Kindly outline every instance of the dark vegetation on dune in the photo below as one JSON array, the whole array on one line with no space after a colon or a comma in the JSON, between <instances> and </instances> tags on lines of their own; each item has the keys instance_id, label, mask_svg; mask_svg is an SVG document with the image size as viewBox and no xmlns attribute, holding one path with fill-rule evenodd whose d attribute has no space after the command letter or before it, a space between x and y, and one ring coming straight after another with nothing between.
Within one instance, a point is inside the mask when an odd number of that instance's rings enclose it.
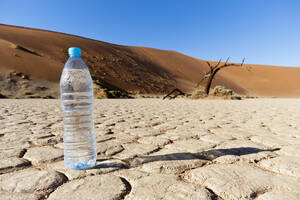
<instances>
[{"instance_id":1,"label":"dark vegetation on dune","mask_svg":"<svg viewBox=\"0 0 300 200\"><path fill-rule=\"evenodd\" d=\"M18 44L14 46L16 47L15 48L19 50L21 50L25 52L30 53L34 55L40 56L42 56L37 53L22 46Z\"/></svg>"}]
</instances>

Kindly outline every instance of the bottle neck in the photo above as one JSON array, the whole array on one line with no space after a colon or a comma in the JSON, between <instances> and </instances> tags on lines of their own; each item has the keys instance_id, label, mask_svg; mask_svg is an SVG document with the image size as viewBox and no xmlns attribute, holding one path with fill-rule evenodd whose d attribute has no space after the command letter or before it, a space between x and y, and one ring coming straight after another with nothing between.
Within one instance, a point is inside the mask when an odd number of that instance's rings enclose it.
<instances>
[{"instance_id":1,"label":"bottle neck","mask_svg":"<svg viewBox=\"0 0 300 200\"><path fill-rule=\"evenodd\" d=\"M81 58L80 54L79 56L77 55L76 55L69 55L70 58Z\"/></svg>"}]
</instances>

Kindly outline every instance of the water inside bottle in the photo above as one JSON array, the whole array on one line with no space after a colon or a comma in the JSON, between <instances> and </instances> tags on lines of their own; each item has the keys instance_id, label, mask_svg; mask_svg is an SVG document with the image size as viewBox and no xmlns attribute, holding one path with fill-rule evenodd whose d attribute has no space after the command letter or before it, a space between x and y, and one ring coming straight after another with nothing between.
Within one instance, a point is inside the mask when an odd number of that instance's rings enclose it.
<instances>
[{"instance_id":1,"label":"water inside bottle","mask_svg":"<svg viewBox=\"0 0 300 200\"><path fill-rule=\"evenodd\" d=\"M63 110L64 134L64 160L67 167L71 169L81 169L90 167L94 165L96 161L96 146L94 130L93 115L93 90L90 75L88 69L64 69L61 80L61 98Z\"/></svg>"}]
</instances>

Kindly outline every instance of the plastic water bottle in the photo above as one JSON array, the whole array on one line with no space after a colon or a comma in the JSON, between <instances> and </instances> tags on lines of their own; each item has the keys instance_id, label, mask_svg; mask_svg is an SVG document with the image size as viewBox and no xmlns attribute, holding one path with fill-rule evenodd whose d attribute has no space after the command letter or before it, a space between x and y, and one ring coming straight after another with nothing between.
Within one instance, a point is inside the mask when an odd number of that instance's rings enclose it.
<instances>
[{"instance_id":1,"label":"plastic water bottle","mask_svg":"<svg viewBox=\"0 0 300 200\"><path fill-rule=\"evenodd\" d=\"M96 144L94 131L93 110L94 99L93 94L93 86L91 77L88 68L81 58L81 49L76 47L71 47L68 52L70 57L65 65L61 76L60 83L61 100L63 111L64 135L63 141L64 149L64 161L67 168L72 169L82 169L92 167L96 161Z\"/></svg>"}]
</instances>

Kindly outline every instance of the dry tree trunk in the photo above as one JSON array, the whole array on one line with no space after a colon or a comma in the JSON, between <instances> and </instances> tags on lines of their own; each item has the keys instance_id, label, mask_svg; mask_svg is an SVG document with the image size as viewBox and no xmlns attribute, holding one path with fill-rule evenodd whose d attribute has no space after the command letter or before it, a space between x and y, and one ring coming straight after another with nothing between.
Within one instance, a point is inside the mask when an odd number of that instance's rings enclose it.
<instances>
[{"instance_id":1,"label":"dry tree trunk","mask_svg":"<svg viewBox=\"0 0 300 200\"><path fill-rule=\"evenodd\" d=\"M221 58L219 61L215 66L212 66L208 61L206 62L210 68L210 71L206 72L204 78L203 77L200 81L196 86L197 88L203 80L207 79L207 81L205 87L205 92L208 96L209 94L212 83L213 80L215 76L220 70L224 68L233 66L238 67L243 67L243 66L245 59L245 58L243 59L241 64L229 63L228 64L229 56L226 61L223 65L220 65L221 61ZM246 67L247 70L249 70L251 69Z\"/></svg>"},{"instance_id":2,"label":"dry tree trunk","mask_svg":"<svg viewBox=\"0 0 300 200\"><path fill-rule=\"evenodd\" d=\"M211 86L212 82L216 74L220 69L219 67L218 69L217 69L211 73L207 81L205 88L205 92L208 96Z\"/></svg>"}]
</instances>

